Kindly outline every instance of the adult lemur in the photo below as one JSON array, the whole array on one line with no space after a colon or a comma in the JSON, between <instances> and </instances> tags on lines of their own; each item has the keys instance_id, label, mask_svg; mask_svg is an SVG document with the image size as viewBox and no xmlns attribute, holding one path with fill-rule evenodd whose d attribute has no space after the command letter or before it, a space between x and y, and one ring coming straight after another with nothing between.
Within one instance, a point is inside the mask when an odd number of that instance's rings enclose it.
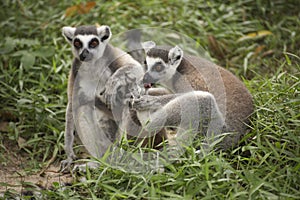
<instances>
[{"instance_id":1,"label":"adult lemur","mask_svg":"<svg viewBox=\"0 0 300 200\"><path fill-rule=\"evenodd\" d=\"M172 48L156 46L154 42L149 41L142 44L146 51L146 57L147 71L143 78L144 85L148 88L154 83L159 83L173 92L177 96L171 95L153 96L145 95L133 101L133 107L138 112L150 109L158 109L151 114L151 118L146 127L148 131L159 130L165 126L171 126L188 128L189 122L191 127L199 125L193 124L200 120L202 121L201 128L207 126L202 133L211 135L212 134L218 135L223 132L230 132L231 134L225 137L220 146L226 149L238 143L241 136L247 132L249 117L253 111L253 104L252 97L243 83L230 72L202 58L188 55L183 55L183 51L177 46ZM210 121L206 117L211 117Z\"/></svg>"},{"instance_id":2,"label":"adult lemur","mask_svg":"<svg viewBox=\"0 0 300 200\"><path fill-rule=\"evenodd\" d=\"M125 73L134 77L142 77L144 72L142 66L130 56L126 53L119 49L114 47L108 43L112 35L109 26L103 26L99 27L93 26L80 26L78 27L63 27L62 32L67 41L71 44L74 57L72 67L70 71L68 83L68 103L66 113L65 142L65 150L67 155L67 159L61 162L63 167L69 167L75 156L73 149L73 144L75 127L75 123L79 126L79 130L75 131L82 131L79 135L81 141L92 156L97 157L101 157L109 145L115 140L118 127L114 117L120 118L120 116L112 116L115 114L100 100L96 96L103 91L108 91L105 85L108 79L113 76L115 71L119 71L119 74ZM127 84L123 83L125 76L120 76L116 84L110 82L115 88L119 84ZM118 70L121 68L124 70Z\"/></svg>"}]
</instances>

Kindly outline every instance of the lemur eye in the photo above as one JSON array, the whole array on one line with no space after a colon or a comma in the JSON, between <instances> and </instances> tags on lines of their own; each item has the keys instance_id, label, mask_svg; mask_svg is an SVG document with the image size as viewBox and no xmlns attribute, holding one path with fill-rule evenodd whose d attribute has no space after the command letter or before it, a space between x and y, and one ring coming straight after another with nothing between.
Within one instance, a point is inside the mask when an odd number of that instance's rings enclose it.
<instances>
[{"instance_id":1,"label":"lemur eye","mask_svg":"<svg viewBox=\"0 0 300 200\"><path fill-rule=\"evenodd\" d=\"M75 39L73 44L75 48L76 48L78 49L82 47L82 44L80 40L79 39Z\"/></svg>"},{"instance_id":2,"label":"lemur eye","mask_svg":"<svg viewBox=\"0 0 300 200\"><path fill-rule=\"evenodd\" d=\"M158 72L162 71L164 67L162 66L164 65L159 64L154 66L154 70Z\"/></svg>"},{"instance_id":3,"label":"lemur eye","mask_svg":"<svg viewBox=\"0 0 300 200\"><path fill-rule=\"evenodd\" d=\"M99 41L98 40L94 38L94 39L91 40L89 44L90 49L91 48L95 48L99 45Z\"/></svg>"}]
</instances>

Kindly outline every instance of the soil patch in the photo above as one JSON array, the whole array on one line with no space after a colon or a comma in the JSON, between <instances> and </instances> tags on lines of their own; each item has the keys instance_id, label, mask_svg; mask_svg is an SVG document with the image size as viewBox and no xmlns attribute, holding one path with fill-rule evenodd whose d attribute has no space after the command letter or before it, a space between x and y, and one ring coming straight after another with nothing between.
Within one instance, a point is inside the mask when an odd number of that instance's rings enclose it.
<instances>
[{"instance_id":1,"label":"soil patch","mask_svg":"<svg viewBox=\"0 0 300 200\"><path fill-rule=\"evenodd\" d=\"M32 172L33 170L28 168L28 160L31 160L25 152L20 151L18 145L8 140L2 140L2 143L0 151L1 155L0 156L0 198L3 197L5 192L10 192L21 196L28 191L33 191L40 190L49 189L53 188L53 182L59 183L59 185L65 185L72 182L72 176L69 174L65 174L59 173L60 169L59 163L51 165L41 173L41 171L36 172Z\"/></svg>"}]
</instances>

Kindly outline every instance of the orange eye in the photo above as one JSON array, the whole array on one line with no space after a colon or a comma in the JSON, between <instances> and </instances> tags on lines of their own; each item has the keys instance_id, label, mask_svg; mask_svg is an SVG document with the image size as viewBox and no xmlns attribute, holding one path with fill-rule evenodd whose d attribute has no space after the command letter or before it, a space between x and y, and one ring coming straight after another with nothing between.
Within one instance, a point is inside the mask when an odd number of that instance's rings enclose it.
<instances>
[{"instance_id":1,"label":"orange eye","mask_svg":"<svg viewBox=\"0 0 300 200\"><path fill-rule=\"evenodd\" d=\"M161 70L161 66L159 65L158 65L155 67L156 71L160 71Z\"/></svg>"},{"instance_id":2,"label":"orange eye","mask_svg":"<svg viewBox=\"0 0 300 200\"><path fill-rule=\"evenodd\" d=\"M155 71L159 72L163 70L163 66L159 64L154 67Z\"/></svg>"},{"instance_id":3,"label":"orange eye","mask_svg":"<svg viewBox=\"0 0 300 200\"><path fill-rule=\"evenodd\" d=\"M75 40L74 43L74 47L78 49L82 47L82 43L78 40Z\"/></svg>"},{"instance_id":4,"label":"orange eye","mask_svg":"<svg viewBox=\"0 0 300 200\"><path fill-rule=\"evenodd\" d=\"M99 43L97 39L93 39L89 44L90 49L91 48L94 48L98 46L99 44Z\"/></svg>"}]
</instances>

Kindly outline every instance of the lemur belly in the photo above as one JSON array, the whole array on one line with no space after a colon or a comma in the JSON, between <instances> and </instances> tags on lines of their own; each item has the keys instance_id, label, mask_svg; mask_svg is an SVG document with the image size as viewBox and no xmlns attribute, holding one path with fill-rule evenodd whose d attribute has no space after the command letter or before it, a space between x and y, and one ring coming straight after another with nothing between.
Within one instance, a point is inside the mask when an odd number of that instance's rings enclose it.
<instances>
[{"instance_id":1,"label":"lemur belly","mask_svg":"<svg viewBox=\"0 0 300 200\"><path fill-rule=\"evenodd\" d=\"M83 64L78 72L76 80L79 84L78 93L81 99L85 99L81 103L87 102L94 101L96 95L98 95L103 89L107 80L111 75L111 71L108 69L101 69L93 67L88 64Z\"/></svg>"}]
</instances>

